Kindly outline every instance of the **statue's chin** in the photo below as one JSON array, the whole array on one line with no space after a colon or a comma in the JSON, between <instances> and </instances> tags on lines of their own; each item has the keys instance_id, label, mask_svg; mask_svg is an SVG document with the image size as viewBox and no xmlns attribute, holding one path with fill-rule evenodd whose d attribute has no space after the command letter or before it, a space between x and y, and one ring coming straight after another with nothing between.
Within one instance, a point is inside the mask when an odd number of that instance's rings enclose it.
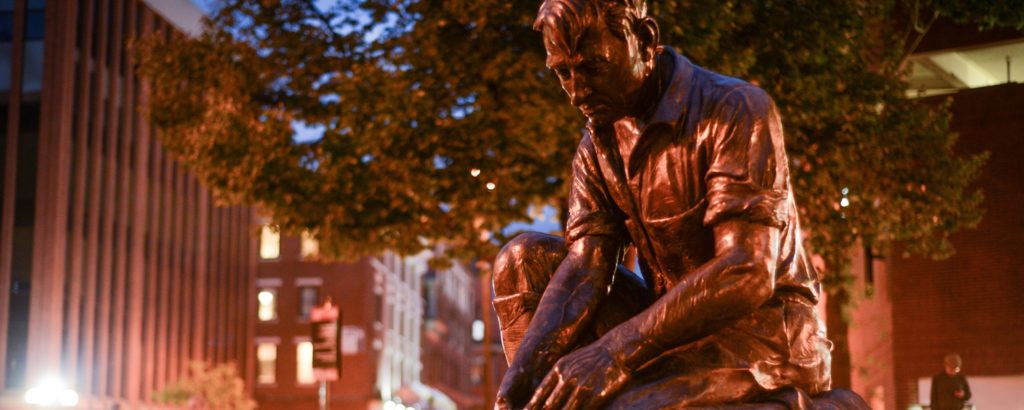
<instances>
[{"instance_id":1,"label":"statue's chin","mask_svg":"<svg viewBox=\"0 0 1024 410\"><path fill-rule=\"evenodd\" d=\"M602 112L593 113L589 115L585 115L592 124L596 126L604 126L613 124L621 118L621 116L610 115L606 112L602 111Z\"/></svg>"}]
</instances>

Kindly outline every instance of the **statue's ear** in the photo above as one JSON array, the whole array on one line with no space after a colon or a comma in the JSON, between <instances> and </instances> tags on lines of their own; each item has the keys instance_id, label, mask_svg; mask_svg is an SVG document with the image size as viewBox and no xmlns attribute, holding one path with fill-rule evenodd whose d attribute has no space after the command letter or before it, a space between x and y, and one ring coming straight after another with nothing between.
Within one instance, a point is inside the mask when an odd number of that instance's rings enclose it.
<instances>
[{"instance_id":1,"label":"statue's ear","mask_svg":"<svg viewBox=\"0 0 1024 410\"><path fill-rule=\"evenodd\" d=\"M644 60L651 60L656 56L659 43L659 28L655 20L648 16L642 19L636 28L636 32L639 42L640 48L643 54Z\"/></svg>"}]
</instances>

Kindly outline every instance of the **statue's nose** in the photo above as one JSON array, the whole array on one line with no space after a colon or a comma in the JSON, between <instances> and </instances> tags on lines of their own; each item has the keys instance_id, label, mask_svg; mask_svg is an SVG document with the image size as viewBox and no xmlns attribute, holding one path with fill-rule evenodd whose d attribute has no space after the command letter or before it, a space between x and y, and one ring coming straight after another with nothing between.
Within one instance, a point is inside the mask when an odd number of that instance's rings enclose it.
<instances>
[{"instance_id":1,"label":"statue's nose","mask_svg":"<svg viewBox=\"0 0 1024 410\"><path fill-rule=\"evenodd\" d=\"M569 92L571 102L574 106L578 106L584 103L591 93L591 89L581 76L574 75L570 81L571 86Z\"/></svg>"}]
</instances>

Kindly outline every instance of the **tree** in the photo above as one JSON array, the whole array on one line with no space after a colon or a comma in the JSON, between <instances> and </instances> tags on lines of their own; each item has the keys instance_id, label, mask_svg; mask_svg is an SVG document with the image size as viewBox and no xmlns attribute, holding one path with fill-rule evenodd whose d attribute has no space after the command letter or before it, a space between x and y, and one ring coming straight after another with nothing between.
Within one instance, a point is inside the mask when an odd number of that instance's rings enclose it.
<instances>
[{"instance_id":1,"label":"tree","mask_svg":"<svg viewBox=\"0 0 1024 410\"><path fill-rule=\"evenodd\" d=\"M210 19L202 35L192 38L151 37L139 43L139 61L152 86L150 115L167 149L215 189L222 201L258 204L285 230L311 229L320 237L325 253L349 258L390 248L409 254L441 239L465 255L487 254L504 241L500 227L525 218L531 204L560 204L583 119L568 104L553 75L545 68L540 36L530 28L539 2L444 0L345 0L323 8L308 0L229 0ZM911 252L939 258L952 252L947 236L981 220L982 195L968 186L978 175L985 156L960 156L952 152L957 136L949 130L949 107L905 99L906 57L936 17L945 16L984 27L1024 25L1024 9L1014 0L976 1L930 0L782 0L743 2L708 0L650 0L652 13L660 23L663 40L700 65L754 82L774 97L783 115L794 186L810 247L827 262L827 287L841 297L848 281L848 249L859 241L879 249L901 240ZM293 124L304 124L324 134L311 142L293 142Z\"/></svg>"},{"instance_id":2,"label":"tree","mask_svg":"<svg viewBox=\"0 0 1024 410\"><path fill-rule=\"evenodd\" d=\"M189 362L189 376L166 386L153 394L153 398L156 403L176 406L186 406L191 409L254 410L257 404L250 398L246 396L244 383L239 376L234 363L213 364L200 361Z\"/></svg>"}]
</instances>

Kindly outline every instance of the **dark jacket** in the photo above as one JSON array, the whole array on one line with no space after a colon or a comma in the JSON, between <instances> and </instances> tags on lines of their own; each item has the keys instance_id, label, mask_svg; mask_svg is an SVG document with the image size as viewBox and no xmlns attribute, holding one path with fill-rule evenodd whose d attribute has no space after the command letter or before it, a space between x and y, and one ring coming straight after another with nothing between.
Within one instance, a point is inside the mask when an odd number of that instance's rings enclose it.
<instances>
[{"instance_id":1,"label":"dark jacket","mask_svg":"<svg viewBox=\"0 0 1024 410\"><path fill-rule=\"evenodd\" d=\"M944 372L934 375L932 380L931 395L931 410L962 410L965 404L971 397L971 392L967 380L962 374L958 373L951 376ZM963 396L958 398L955 394L959 390L963 391Z\"/></svg>"}]
</instances>

